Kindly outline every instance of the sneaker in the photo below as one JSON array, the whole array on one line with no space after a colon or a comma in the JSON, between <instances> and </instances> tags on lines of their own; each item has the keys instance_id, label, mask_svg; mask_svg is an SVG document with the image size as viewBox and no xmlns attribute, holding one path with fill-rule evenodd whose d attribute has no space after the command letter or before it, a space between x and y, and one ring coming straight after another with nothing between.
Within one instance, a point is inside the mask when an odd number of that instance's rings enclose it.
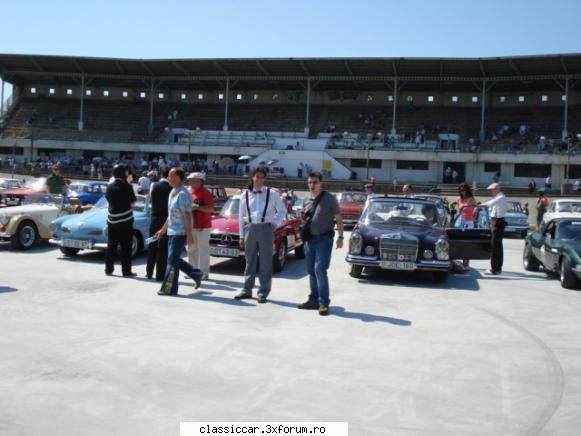
<instances>
[{"instance_id":1,"label":"sneaker","mask_svg":"<svg viewBox=\"0 0 581 436\"><path fill-rule=\"evenodd\" d=\"M309 300L307 301L302 303L296 306L300 309L311 310L317 310L320 308L319 307L318 303L313 302Z\"/></svg>"},{"instance_id":2,"label":"sneaker","mask_svg":"<svg viewBox=\"0 0 581 436\"><path fill-rule=\"evenodd\" d=\"M235 296L234 299L239 300L246 299L250 299L252 298L252 294L243 290Z\"/></svg>"},{"instance_id":3,"label":"sneaker","mask_svg":"<svg viewBox=\"0 0 581 436\"><path fill-rule=\"evenodd\" d=\"M320 305L318 309L319 315L324 316L328 315L329 313L329 307L324 305Z\"/></svg>"}]
</instances>

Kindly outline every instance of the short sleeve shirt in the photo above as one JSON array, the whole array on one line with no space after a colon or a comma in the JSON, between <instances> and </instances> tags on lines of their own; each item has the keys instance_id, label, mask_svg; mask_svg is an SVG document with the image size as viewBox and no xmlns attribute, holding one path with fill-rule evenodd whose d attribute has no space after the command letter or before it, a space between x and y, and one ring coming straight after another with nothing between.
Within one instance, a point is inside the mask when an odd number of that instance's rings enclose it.
<instances>
[{"instance_id":1,"label":"short sleeve shirt","mask_svg":"<svg viewBox=\"0 0 581 436\"><path fill-rule=\"evenodd\" d=\"M328 192L324 191L318 204L314 215L311 221L311 231L313 235L321 235L333 232L335 225L335 215L340 214L340 208L336 197ZM315 205L316 199L307 198L303 207L303 211L307 216L311 214Z\"/></svg>"},{"instance_id":2,"label":"short sleeve shirt","mask_svg":"<svg viewBox=\"0 0 581 436\"><path fill-rule=\"evenodd\" d=\"M183 186L178 187L180 188L176 188L171 191L168 201L168 228L167 232L168 236L182 235L186 235L186 213L192 214L192 197L189 191ZM192 228L192 222L188 223Z\"/></svg>"},{"instance_id":3,"label":"short sleeve shirt","mask_svg":"<svg viewBox=\"0 0 581 436\"><path fill-rule=\"evenodd\" d=\"M209 207L214 208L214 199L212 194L209 190L204 187L202 187L192 192L193 202L201 206L205 206ZM194 219L194 223L193 227L198 229L211 228L212 224L211 214L197 210L194 210L193 215Z\"/></svg>"},{"instance_id":4,"label":"short sleeve shirt","mask_svg":"<svg viewBox=\"0 0 581 436\"><path fill-rule=\"evenodd\" d=\"M64 190L65 180L64 182L64 177L60 175L53 174L48 176L45 183L48 188L49 192L53 194L63 194Z\"/></svg>"}]
</instances>

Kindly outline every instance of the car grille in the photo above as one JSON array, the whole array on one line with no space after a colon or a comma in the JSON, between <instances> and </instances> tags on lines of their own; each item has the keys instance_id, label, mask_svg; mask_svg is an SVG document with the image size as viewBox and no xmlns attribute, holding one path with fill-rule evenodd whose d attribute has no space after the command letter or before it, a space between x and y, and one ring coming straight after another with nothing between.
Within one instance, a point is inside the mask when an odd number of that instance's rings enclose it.
<instances>
[{"instance_id":1,"label":"car grille","mask_svg":"<svg viewBox=\"0 0 581 436\"><path fill-rule=\"evenodd\" d=\"M210 245L230 247L235 248L239 248L239 235L231 233L210 233Z\"/></svg>"},{"instance_id":2,"label":"car grille","mask_svg":"<svg viewBox=\"0 0 581 436\"><path fill-rule=\"evenodd\" d=\"M418 239L415 237L399 233L397 234L383 235L380 239L380 256L381 260L408 261L416 261L418 250Z\"/></svg>"}]
</instances>

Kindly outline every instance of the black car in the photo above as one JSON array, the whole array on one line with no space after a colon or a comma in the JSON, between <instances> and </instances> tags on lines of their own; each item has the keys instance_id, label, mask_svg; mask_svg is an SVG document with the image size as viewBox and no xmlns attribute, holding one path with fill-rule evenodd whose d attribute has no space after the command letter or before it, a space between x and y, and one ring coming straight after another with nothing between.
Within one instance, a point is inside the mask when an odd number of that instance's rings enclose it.
<instances>
[{"instance_id":1,"label":"black car","mask_svg":"<svg viewBox=\"0 0 581 436\"><path fill-rule=\"evenodd\" d=\"M443 282L447 280L452 264L452 259L489 259L491 250L491 233L487 209L476 205L472 214L474 221L469 227L459 228L445 228L445 217L441 216L435 204L431 201L414 198L394 197L374 197L369 200L359 222L352 231L346 260L350 265L350 276L357 278L362 275L364 267L388 270L415 271L431 271L436 281Z\"/></svg>"}]
</instances>

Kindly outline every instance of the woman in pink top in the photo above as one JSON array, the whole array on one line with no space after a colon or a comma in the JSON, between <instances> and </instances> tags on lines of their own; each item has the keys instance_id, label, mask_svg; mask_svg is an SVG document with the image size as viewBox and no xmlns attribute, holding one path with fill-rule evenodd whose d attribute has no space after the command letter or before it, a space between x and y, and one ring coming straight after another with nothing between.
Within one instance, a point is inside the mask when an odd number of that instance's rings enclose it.
<instances>
[{"instance_id":1,"label":"woman in pink top","mask_svg":"<svg viewBox=\"0 0 581 436\"><path fill-rule=\"evenodd\" d=\"M473 194L468 184L462 182L459 186L459 196L457 200L457 206L459 215L455 223L454 227L465 228L474 228L474 213L476 202L474 198Z\"/></svg>"}]
</instances>

